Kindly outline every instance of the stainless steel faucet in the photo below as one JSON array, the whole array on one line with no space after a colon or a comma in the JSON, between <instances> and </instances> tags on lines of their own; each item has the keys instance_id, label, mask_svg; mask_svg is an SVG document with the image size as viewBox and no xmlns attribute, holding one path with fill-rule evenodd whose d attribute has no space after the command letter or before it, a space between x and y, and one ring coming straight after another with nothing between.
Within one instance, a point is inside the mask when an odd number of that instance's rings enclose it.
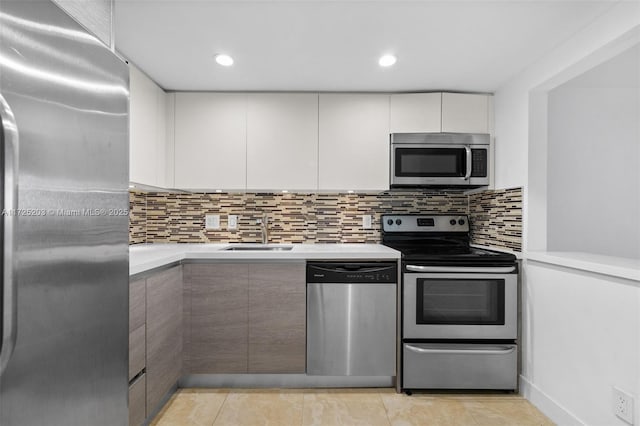
<instances>
[{"instance_id":1,"label":"stainless steel faucet","mask_svg":"<svg viewBox=\"0 0 640 426\"><path fill-rule=\"evenodd\" d=\"M266 213L262 215L262 218L260 223L261 227L261 230L262 244L267 244L268 242L269 237L268 232L268 217Z\"/></svg>"}]
</instances>

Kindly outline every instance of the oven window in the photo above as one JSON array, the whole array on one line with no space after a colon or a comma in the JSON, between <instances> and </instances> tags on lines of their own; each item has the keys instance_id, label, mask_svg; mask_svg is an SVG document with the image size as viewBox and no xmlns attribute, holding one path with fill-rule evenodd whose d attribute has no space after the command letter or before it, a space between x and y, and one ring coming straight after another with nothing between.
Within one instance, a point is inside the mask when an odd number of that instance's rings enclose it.
<instances>
[{"instance_id":1,"label":"oven window","mask_svg":"<svg viewBox=\"0 0 640 426\"><path fill-rule=\"evenodd\" d=\"M395 174L399 177L464 177L466 170L466 151L462 148L395 148Z\"/></svg>"},{"instance_id":2,"label":"oven window","mask_svg":"<svg viewBox=\"0 0 640 426\"><path fill-rule=\"evenodd\" d=\"M416 320L417 324L485 325L505 325L505 284L504 279L417 279L417 301Z\"/></svg>"}]
</instances>

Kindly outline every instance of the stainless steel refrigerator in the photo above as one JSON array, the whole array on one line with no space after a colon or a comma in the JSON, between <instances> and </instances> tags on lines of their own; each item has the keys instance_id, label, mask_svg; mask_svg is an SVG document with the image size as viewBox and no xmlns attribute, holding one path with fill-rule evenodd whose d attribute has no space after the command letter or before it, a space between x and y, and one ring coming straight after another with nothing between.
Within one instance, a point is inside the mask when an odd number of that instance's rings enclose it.
<instances>
[{"instance_id":1,"label":"stainless steel refrigerator","mask_svg":"<svg viewBox=\"0 0 640 426\"><path fill-rule=\"evenodd\" d=\"M2 277L0 370L0 426L59 426L125 425L128 421L128 127L128 70L126 64L49 0L0 0L0 111L2 118L0 157L2 197Z\"/></svg>"}]
</instances>

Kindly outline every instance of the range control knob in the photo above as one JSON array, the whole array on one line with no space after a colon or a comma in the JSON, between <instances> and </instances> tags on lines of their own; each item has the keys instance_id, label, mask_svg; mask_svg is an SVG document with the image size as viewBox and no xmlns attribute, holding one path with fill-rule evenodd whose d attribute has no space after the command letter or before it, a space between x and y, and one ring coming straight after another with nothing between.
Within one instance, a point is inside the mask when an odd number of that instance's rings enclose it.
<instances>
[{"instance_id":1,"label":"range control knob","mask_svg":"<svg viewBox=\"0 0 640 426\"><path fill-rule=\"evenodd\" d=\"M456 221L455 219L451 219L449 223L453 226L454 225L456 225Z\"/></svg>"},{"instance_id":2,"label":"range control knob","mask_svg":"<svg viewBox=\"0 0 640 426\"><path fill-rule=\"evenodd\" d=\"M402 221L401 219L396 219L395 223L397 224L395 225L401 225Z\"/></svg>"},{"instance_id":3,"label":"range control knob","mask_svg":"<svg viewBox=\"0 0 640 426\"><path fill-rule=\"evenodd\" d=\"M388 219L387 222L388 225L393 225L394 221L392 219Z\"/></svg>"},{"instance_id":4,"label":"range control knob","mask_svg":"<svg viewBox=\"0 0 640 426\"><path fill-rule=\"evenodd\" d=\"M458 222L459 225L463 225L465 224L465 220L463 219L459 219Z\"/></svg>"}]
</instances>

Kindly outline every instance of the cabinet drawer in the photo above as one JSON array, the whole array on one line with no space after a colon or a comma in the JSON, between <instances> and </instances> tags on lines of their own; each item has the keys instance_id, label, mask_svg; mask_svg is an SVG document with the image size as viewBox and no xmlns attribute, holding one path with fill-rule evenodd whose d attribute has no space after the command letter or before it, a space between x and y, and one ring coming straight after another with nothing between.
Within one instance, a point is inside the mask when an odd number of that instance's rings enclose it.
<instances>
[{"instance_id":1,"label":"cabinet drawer","mask_svg":"<svg viewBox=\"0 0 640 426\"><path fill-rule=\"evenodd\" d=\"M141 326L129 334L129 381L145 368L146 349L146 325Z\"/></svg>"},{"instance_id":2,"label":"cabinet drawer","mask_svg":"<svg viewBox=\"0 0 640 426\"><path fill-rule=\"evenodd\" d=\"M436 344L404 343L403 348L403 389L517 389L517 346L512 344Z\"/></svg>"},{"instance_id":3,"label":"cabinet drawer","mask_svg":"<svg viewBox=\"0 0 640 426\"><path fill-rule=\"evenodd\" d=\"M129 426L138 426L144 423L146 416L146 374L145 373L129 386Z\"/></svg>"},{"instance_id":4,"label":"cabinet drawer","mask_svg":"<svg viewBox=\"0 0 640 426\"><path fill-rule=\"evenodd\" d=\"M129 290L129 331L130 333L137 329L145 323L146 312L146 289L145 280L138 280L130 283Z\"/></svg>"}]
</instances>

